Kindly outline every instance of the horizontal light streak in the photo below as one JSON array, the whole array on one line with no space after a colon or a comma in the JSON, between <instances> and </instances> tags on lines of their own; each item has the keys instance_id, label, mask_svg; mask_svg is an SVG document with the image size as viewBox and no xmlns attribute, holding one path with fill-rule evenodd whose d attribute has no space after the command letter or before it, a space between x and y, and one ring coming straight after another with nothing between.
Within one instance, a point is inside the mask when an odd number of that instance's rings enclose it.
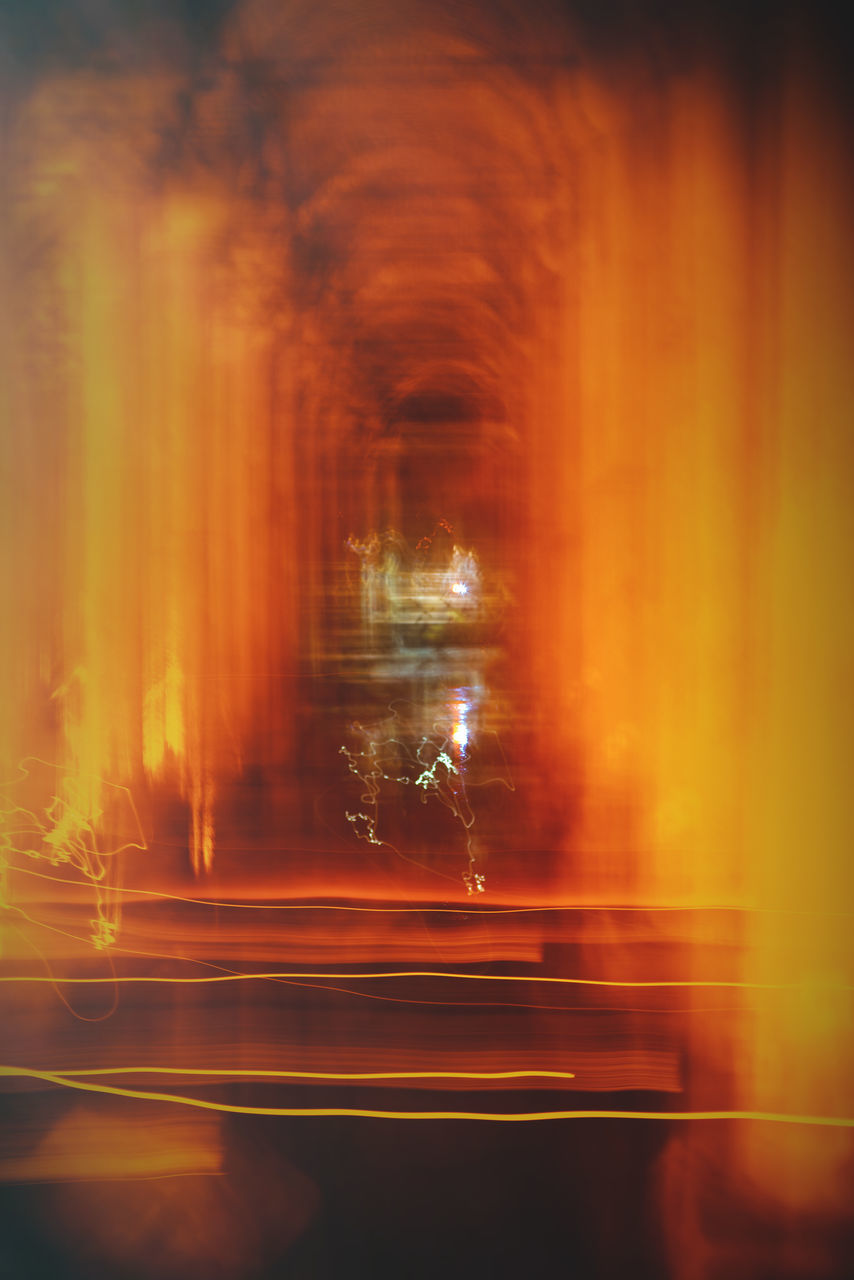
<instances>
[{"instance_id":1,"label":"horizontal light streak","mask_svg":"<svg viewBox=\"0 0 854 1280\"><path fill-rule=\"evenodd\" d=\"M86 985L128 983L206 984L239 981L298 981L304 979L358 981L413 978L446 979L486 982L527 983L532 982L567 985L614 988L720 988L746 990L804 991L813 989L802 983L763 983L723 980L623 980L536 975L506 975L414 970L373 973L317 972L281 972L231 973L182 977L151 975L118 975L106 977L52 977L45 975L1 975L0 982L8 983L29 982L51 985L68 984ZM825 990L849 991L854 989L852 985L834 985L821 988Z\"/></svg>"},{"instance_id":2,"label":"horizontal light streak","mask_svg":"<svg viewBox=\"0 0 854 1280\"><path fill-rule=\"evenodd\" d=\"M504 1123L580 1119L656 1120L673 1122L688 1121L749 1121L842 1128L854 1128L854 1117L799 1115L778 1112L717 1110L670 1112L601 1109L500 1113L492 1112L384 1110L361 1108L291 1108L257 1107L217 1102L182 1095L130 1089L73 1079L69 1076L34 1069L0 1066L0 1076L34 1079L82 1091L189 1106L205 1110L235 1114L293 1117L361 1117L375 1119L420 1120L472 1120Z\"/></svg>"},{"instance_id":3,"label":"horizontal light streak","mask_svg":"<svg viewBox=\"0 0 854 1280\"><path fill-rule=\"evenodd\" d=\"M110 886L110 894L139 896L145 898L220 909L278 911L331 911L370 914L446 914L479 917L567 912L626 913L708 913L761 914L853 918L854 912L751 906L736 904L632 904L582 903L492 908L479 905L457 907L425 905L411 907L389 906L361 906L333 903L240 902L183 896L151 889L141 889L124 886ZM52 882L86 889L91 887L91 882L60 877L9 864L6 870Z\"/></svg>"},{"instance_id":4,"label":"horizontal light streak","mask_svg":"<svg viewBox=\"0 0 854 1280\"><path fill-rule=\"evenodd\" d=\"M428 1079L490 1080L533 1078L576 1079L574 1072L545 1069L491 1071L445 1071L441 1070L354 1072L336 1072L235 1068L182 1067L157 1066L124 1066L118 1067L65 1069L52 1073L61 1078L126 1075L169 1075L241 1078L299 1079L341 1081ZM0 1067L0 1076L9 1070Z\"/></svg>"}]
</instances>

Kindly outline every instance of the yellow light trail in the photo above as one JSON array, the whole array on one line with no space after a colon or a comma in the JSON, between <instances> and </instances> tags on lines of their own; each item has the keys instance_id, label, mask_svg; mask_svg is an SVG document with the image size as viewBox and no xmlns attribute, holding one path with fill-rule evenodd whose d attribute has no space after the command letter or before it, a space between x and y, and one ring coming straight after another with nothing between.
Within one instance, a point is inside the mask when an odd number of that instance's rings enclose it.
<instances>
[{"instance_id":1,"label":"yellow light trail","mask_svg":"<svg viewBox=\"0 0 854 1280\"><path fill-rule=\"evenodd\" d=\"M854 1117L799 1115L775 1112L714 1110L690 1112L673 1112L602 1110L576 1110L504 1113L455 1111L400 1111L359 1108L291 1108L257 1107L217 1102L182 1095L130 1089L72 1079L67 1075L27 1068L0 1066L0 1076L34 1079L82 1091L189 1106L211 1111L236 1114L293 1117L360 1117L376 1119L419 1120L467 1120L500 1122L524 1122L571 1119L599 1119L676 1121L754 1121L854 1129Z\"/></svg>"},{"instance_id":2,"label":"yellow light trail","mask_svg":"<svg viewBox=\"0 0 854 1280\"><path fill-rule=\"evenodd\" d=\"M802 991L806 989L803 983L762 983L728 980L624 980L535 975L480 974L434 971L398 971L366 973L270 971L272 972L232 973L181 977L150 975L119 975L107 977L52 977L45 975L1 975L0 982L7 983L29 982L52 985L57 983L85 985L138 983L207 984L240 981L298 981L303 979L361 981L384 979L426 978L490 982L523 983L531 982L566 985L614 988L715 988L776 991ZM849 984L827 985L823 990L852 991L854 987Z\"/></svg>"},{"instance_id":3,"label":"yellow light trail","mask_svg":"<svg viewBox=\"0 0 854 1280\"><path fill-rule=\"evenodd\" d=\"M567 912L626 913L728 913L812 916L854 917L854 912L751 906L740 904L630 904L580 903L494 908L478 906L436 906L426 903L420 906L364 906L324 903L241 902L184 896L151 889L143 889L111 885L111 893L129 895L219 909L279 911L329 911L368 914L449 914L479 917ZM90 887L90 882L51 875L28 868L9 864L10 871L59 884L82 888Z\"/></svg>"},{"instance_id":4,"label":"yellow light trail","mask_svg":"<svg viewBox=\"0 0 854 1280\"><path fill-rule=\"evenodd\" d=\"M64 1069L50 1073L60 1078L126 1075L204 1076L208 1077L328 1080L341 1081L423 1079L491 1080L533 1078L576 1079L575 1072L544 1069L490 1071L453 1071L435 1070L413 1071L333 1072L240 1068L179 1067L164 1066L132 1066ZM0 1068L0 1074L4 1074L13 1068Z\"/></svg>"}]
</instances>

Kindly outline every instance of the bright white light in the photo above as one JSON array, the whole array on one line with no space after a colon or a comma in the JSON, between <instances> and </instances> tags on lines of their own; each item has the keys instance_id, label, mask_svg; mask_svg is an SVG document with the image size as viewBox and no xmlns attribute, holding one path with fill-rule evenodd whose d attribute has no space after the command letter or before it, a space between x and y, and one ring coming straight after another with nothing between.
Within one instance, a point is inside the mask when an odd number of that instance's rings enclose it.
<instances>
[{"instance_id":1,"label":"bright white light","mask_svg":"<svg viewBox=\"0 0 854 1280\"><path fill-rule=\"evenodd\" d=\"M452 739L458 747L463 748L467 745L468 739L468 730L466 724L459 722L454 725L452 733Z\"/></svg>"},{"instance_id":2,"label":"bright white light","mask_svg":"<svg viewBox=\"0 0 854 1280\"><path fill-rule=\"evenodd\" d=\"M466 595L468 589L466 584L461 582L456 582L452 584L451 590L454 594L461 595Z\"/></svg>"}]
</instances>

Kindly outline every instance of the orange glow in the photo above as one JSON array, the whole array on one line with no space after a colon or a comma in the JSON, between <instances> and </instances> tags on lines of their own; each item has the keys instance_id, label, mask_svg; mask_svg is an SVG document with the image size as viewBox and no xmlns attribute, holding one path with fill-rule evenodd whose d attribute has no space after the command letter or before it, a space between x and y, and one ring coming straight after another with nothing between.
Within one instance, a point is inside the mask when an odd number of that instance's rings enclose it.
<instances>
[{"instance_id":1,"label":"orange glow","mask_svg":"<svg viewBox=\"0 0 854 1280\"><path fill-rule=\"evenodd\" d=\"M3 714L0 718L0 1093L23 1117L0 1152L0 1184L215 1176L231 1196L234 1149L253 1189L229 1201L223 1280L276 1268L325 1203L292 1128L240 1129L241 1117L523 1122L589 1119L591 1160L639 1170L637 1185L586 1214L602 1280L623 1275L608 1217L641 1202L661 1251L642 1274L709 1280L748 1269L788 1280L843 1278L854 1117L854 809L851 805L854 498L854 186L844 88L821 17L792 2L772 35L688 5L604 21L587 5L367 1L356 6L237 0L138 17L116 0L99 43L25 54L29 18L5 19L21 64L6 93L0 356L0 577ZM196 1241L193 1213L217 1198L190 1186L158 1276L202 1275L214 1247ZM121 1272L130 1248L91 1209L92 1257L63 1217L67 1254ZM567 1169L586 1162L565 1137L553 1194L571 1203ZM288 1229L274 1229L276 1186L293 1196ZM268 1187L251 1246L237 1238Z\"/></svg>"}]
</instances>

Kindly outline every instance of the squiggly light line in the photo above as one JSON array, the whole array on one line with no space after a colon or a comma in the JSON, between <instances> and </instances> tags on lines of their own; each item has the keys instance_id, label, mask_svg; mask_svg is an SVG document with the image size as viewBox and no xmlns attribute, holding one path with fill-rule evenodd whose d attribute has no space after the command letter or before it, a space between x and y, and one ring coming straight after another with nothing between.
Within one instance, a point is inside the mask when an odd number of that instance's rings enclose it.
<instances>
[{"instance_id":1,"label":"squiggly light line","mask_svg":"<svg viewBox=\"0 0 854 1280\"><path fill-rule=\"evenodd\" d=\"M370 809L368 813L347 811L346 816L358 837L376 845L386 845L405 860L436 874L443 875L405 855L377 835L380 783L385 782L413 786L420 791L423 801L433 794L461 824L465 832L468 864L462 878L468 893L473 895L484 891L484 876L477 871L471 836L475 818L468 801L462 769L462 753L459 766L453 760L450 747L453 740L436 722L434 738L423 734L414 750L399 737L389 736L382 740L373 737L370 730L360 726L353 726L365 739L367 746L363 751L352 751L344 745L339 750L347 759L349 769L364 788L359 801ZM396 747L402 756L401 771L391 773L383 766L382 753ZM434 755L432 762L424 756L426 751ZM392 705L392 715L397 719L397 713Z\"/></svg>"},{"instance_id":2,"label":"squiggly light line","mask_svg":"<svg viewBox=\"0 0 854 1280\"><path fill-rule=\"evenodd\" d=\"M39 813L18 804L10 797L0 808L0 872L4 877L15 868L8 858L13 854L48 862L55 867L64 862L75 868L94 892L96 913L89 923L92 930L89 940L97 951L106 950L115 943L121 910L120 899L114 896L106 875L109 862L130 848L145 850L147 846L132 795L127 788L93 777L87 782L98 788L108 787L124 795L135 825L138 839L130 840L114 849L99 849L96 827L102 812L91 797L87 806L84 795L84 778L38 757L24 757L18 766L19 777L3 785L0 791L22 784L31 774L31 766L40 766L62 777L66 794L52 794Z\"/></svg>"}]
</instances>

